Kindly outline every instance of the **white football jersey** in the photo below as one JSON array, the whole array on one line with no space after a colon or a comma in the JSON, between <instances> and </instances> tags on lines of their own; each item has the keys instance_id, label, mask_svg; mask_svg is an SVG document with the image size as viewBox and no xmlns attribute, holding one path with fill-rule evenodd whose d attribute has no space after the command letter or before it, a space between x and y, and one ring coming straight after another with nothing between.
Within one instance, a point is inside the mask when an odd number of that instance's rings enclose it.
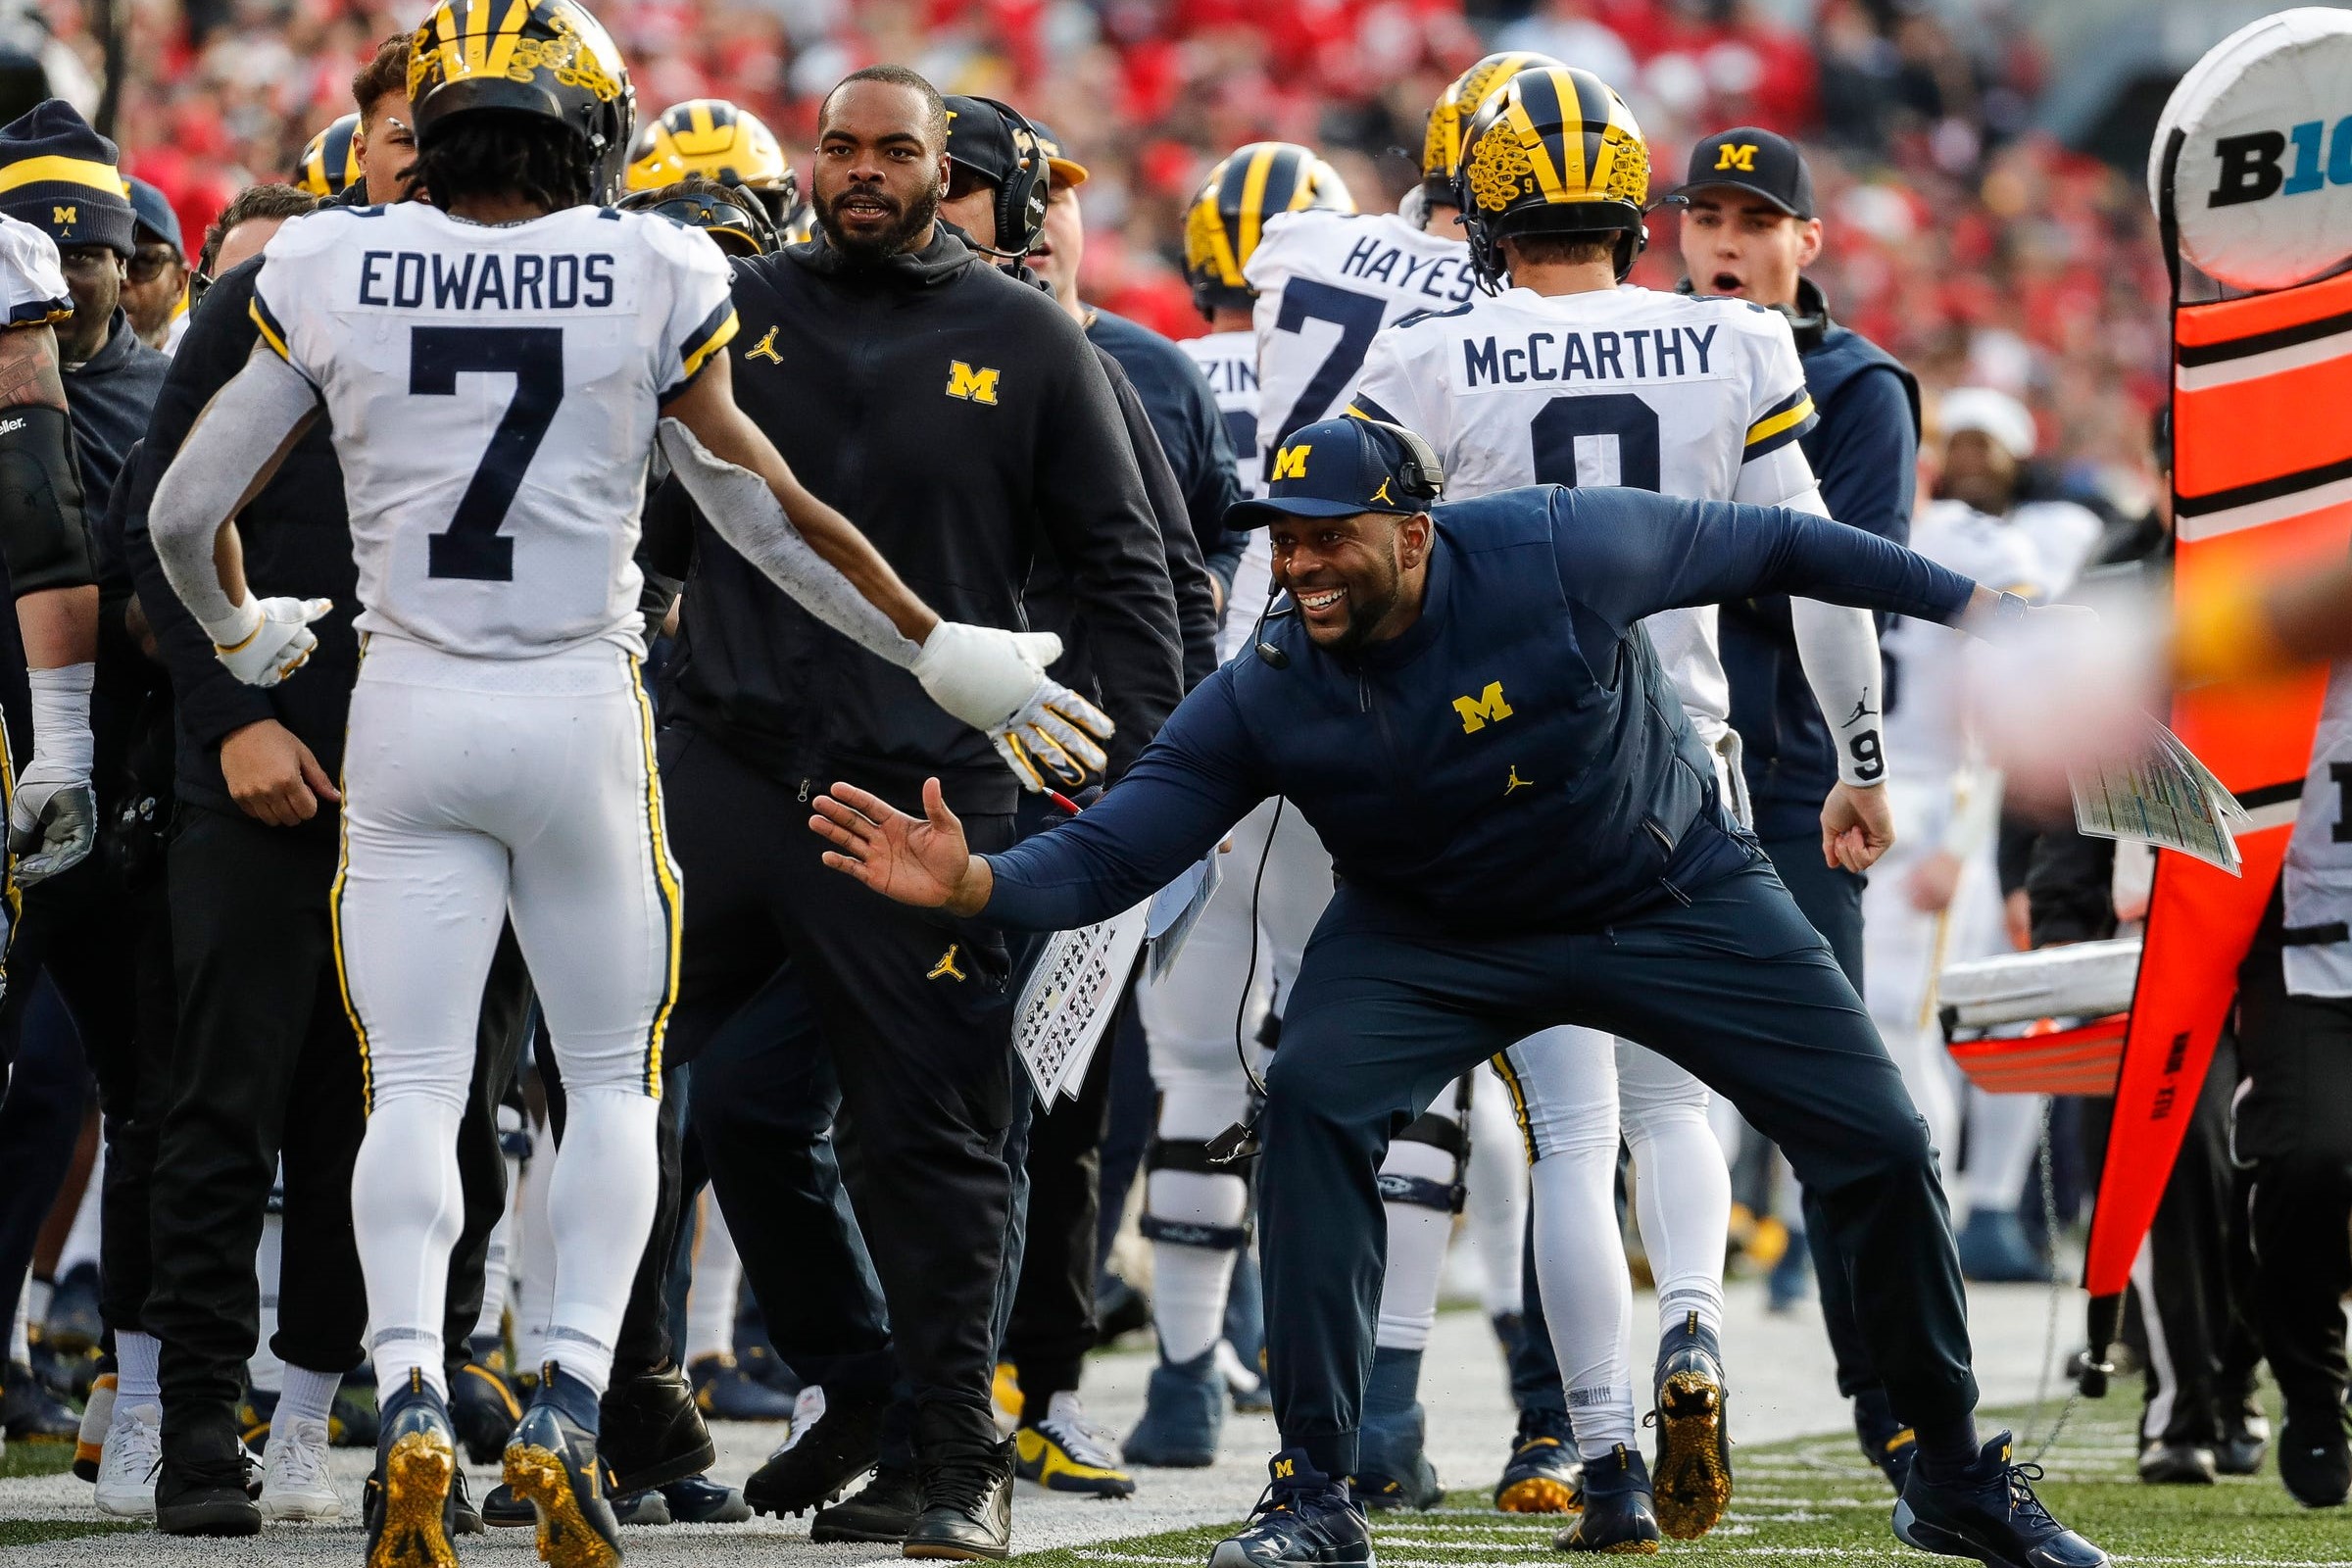
<instances>
[{"instance_id":1,"label":"white football jersey","mask_svg":"<svg viewBox=\"0 0 2352 1568\"><path fill-rule=\"evenodd\" d=\"M1244 498L1258 498L1266 491L1256 451L1259 399L1255 337L1252 332L1229 330L1178 341L1209 381L1236 456L1237 478ZM1236 653L1268 600L1271 589L1270 545L1265 529L1250 530L1242 560L1238 564L1218 646L1221 660Z\"/></svg>"},{"instance_id":2,"label":"white football jersey","mask_svg":"<svg viewBox=\"0 0 2352 1568\"><path fill-rule=\"evenodd\" d=\"M346 489L363 610L356 626L480 659L529 659L604 639L642 652L634 551L658 405L683 388L737 329L726 260L707 235L659 218L583 206L508 226L470 224L420 202L362 209L326 209L287 222L269 243L252 309L265 342L317 386L331 419Z\"/></svg>"},{"instance_id":3,"label":"white football jersey","mask_svg":"<svg viewBox=\"0 0 2352 1568\"><path fill-rule=\"evenodd\" d=\"M1816 482L1797 441L1816 420L1787 318L1741 301L1625 288L1546 298L1520 287L1403 322L1376 338L1351 406L1421 434L1439 452L1447 497L1461 500L1532 484L1624 486L1691 499L1781 505L1813 491ZM1717 646L1717 609L1711 606L1661 612L1643 622L1703 741L1715 747L1728 731L1729 692Z\"/></svg>"},{"instance_id":4,"label":"white football jersey","mask_svg":"<svg viewBox=\"0 0 2352 1568\"><path fill-rule=\"evenodd\" d=\"M1382 328L1417 312L1449 309L1470 300L1477 286L1465 241L1424 233L1394 214L1359 215L1314 208L1273 216L1243 270L1256 297L1253 313L1260 390L1257 448L1260 474L1269 455L1291 431L1345 411L1375 337Z\"/></svg>"},{"instance_id":5,"label":"white football jersey","mask_svg":"<svg viewBox=\"0 0 2352 1568\"><path fill-rule=\"evenodd\" d=\"M2283 949L2284 981L2291 996L2352 997L2352 662L2338 662L2331 671L2282 873L2284 922L2299 939Z\"/></svg>"},{"instance_id":6,"label":"white football jersey","mask_svg":"<svg viewBox=\"0 0 2352 1568\"><path fill-rule=\"evenodd\" d=\"M0 309L5 311L4 326L11 327L36 325L58 321L74 314L74 304L63 277L59 249L47 233L16 218L0 216Z\"/></svg>"}]
</instances>

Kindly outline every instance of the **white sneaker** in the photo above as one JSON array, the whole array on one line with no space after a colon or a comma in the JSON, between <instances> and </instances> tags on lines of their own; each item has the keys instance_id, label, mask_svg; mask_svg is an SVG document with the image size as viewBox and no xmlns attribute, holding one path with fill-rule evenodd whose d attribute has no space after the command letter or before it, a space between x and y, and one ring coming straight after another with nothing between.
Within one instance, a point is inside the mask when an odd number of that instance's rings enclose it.
<instances>
[{"instance_id":1,"label":"white sneaker","mask_svg":"<svg viewBox=\"0 0 2352 1568\"><path fill-rule=\"evenodd\" d=\"M161 1409L156 1403L118 1408L115 1419L107 1431L94 1492L97 1511L114 1518L153 1519L155 1482L161 1459L160 1441Z\"/></svg>"},{"instance_id":2,"label":"white sneaker","mask_svg":"<svg viewBox=\"0 0 2352 1568\"><path fill-rule=\"evenodd\" d=\"M282 1521L320 1521L340 1518L343 1503L328 1479L328 1430L326 1422L312 1417L273 1423L263 1460L263 1488L259 1505L264 1519Z\"/></svg>"}]
</instances>

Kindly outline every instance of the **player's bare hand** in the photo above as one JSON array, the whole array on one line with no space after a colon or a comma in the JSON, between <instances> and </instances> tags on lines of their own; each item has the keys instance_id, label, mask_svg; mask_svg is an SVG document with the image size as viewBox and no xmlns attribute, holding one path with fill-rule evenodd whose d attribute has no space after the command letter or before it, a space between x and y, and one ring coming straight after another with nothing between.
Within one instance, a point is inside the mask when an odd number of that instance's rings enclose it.
<instances>
[{"instance_id":1,"label":"player's bare hand","mask_svg":"<svg viewBox=\"0 0 2352 1568\"><path fill-rule=\"evenodd\" d=\"M339 802L341 797L313 753L278 721L264 719L232 731L220 744L220 759L225 785L238 807L256 819L272 826L293 826L316 816L320 801Z\"/></svg>"},{"instance_id":2,"label":"player's bare hand","mask_svg":"<svg viewBox=\"0 0 2352 1568\"><path fill-rule=\"evenodd\" d=\"M1949 908L1965 866L1962 860L1948 850L1939 849L1920 860L1906 882L1904 890L1908 902L1922 913L1938 914Z\"/></svg>"},{"instance_id":3,"label":"player's bare hand","mask_svg":"<svg viewBox=\"0 0 2352 1568\"><path fill-rule=\"evenodd\" d=\"M923 787L924 816L919 818L897 809L869 792L839 781L814 801L809 828L836 848L822 853L823 863L897 901L922 907L946 907L957 914L974 914L987 901L990 881L986 862L971 855L960 822L946 806L938 779L930 778Z\"/></svg>"},{"instance_id":4,"label":"player's bare hand","mask_svg":"<svg viewBox=\"0 0 2352 1568\"><path fill-rule=\"evenodd\" d=\"M1825 864L1858 873L1866 871L1892 846L1895 837L1885 786L1857 786L1839 781L1826 799L1821 812L1822 844Z\"/></svg>"}]
</instances>

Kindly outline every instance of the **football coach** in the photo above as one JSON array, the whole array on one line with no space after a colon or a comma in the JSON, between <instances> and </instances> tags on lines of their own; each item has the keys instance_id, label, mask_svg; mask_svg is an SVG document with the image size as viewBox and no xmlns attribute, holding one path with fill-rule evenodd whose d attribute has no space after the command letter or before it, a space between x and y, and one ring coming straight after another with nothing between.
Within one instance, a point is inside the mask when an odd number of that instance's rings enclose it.
<instances>
[{"instance_id":1,"label":"football coach","mask_svg":"<svg viewBox=\"0 0 2352 1568\"><path fill-rule=\"evenodd\" d=\"M1188 697L1124 780L1082 815L1001 854L976 857L934 784L919 819L842 783L814 802L827 863L887 896L1010 928L1060 929L1105 918L1162 886L1267 796L1286 796L1330 846L1340 887L1304 955L1262 1111L1262 1242L1271 1382L1285 1446L1254 1522L1215 1550L1213 1568L1369 1561L1364 1524L1347 1496L1383 1264L1377 1169L1387 1141L1458 1074L1541 1027L1575 1023L1643 1040L1729 1097L1823 1200L1848 1265L1873 1356L1919 1434L1919 1458L1894 1517L1898 1537L1933 1551L2040 1568L2103 1568L2105 1555L2048 1516L2001 1436L1978 1447L1963 1289L1928 1136L1859 999L1752 839L1732 825L1708 762L1639 621L1660 611L1781 592L1986 629L2026 608L1885 541L1807 514L1610 489L1529 487L1432 510L1441 477L1427 444L1395 426L1343 417L1304 427L1283 445L1269 497L1235 508L1236 521L1271 526L1276 579L1291 598L1258 642Z\"/></svg>"},{"instance_id":2,"label":"football coach","mask_svg":"<svg viewBox=\"0 0 2352 1568\"><path fill-rule=\"evenodd\" d=\"M1012 1198L1005 1147L1019 1077L1010 1047L1010 957L994 926L901 908L827 875L798 821L824 781L847 775L908 807L940 776L988 849L1010 845L1019 785L983 734L935 710L910 677L812 619L697 519L659 754L671 846L688 886L671 1056L693 1062L691 1118L771 1337L827 1395L826 1414L745 1486L754 1506L806 1508L839 1488L819 1456L849 1454L862 1470L895 1376L910 1384L924 1511L907 1541L909 1555L1004 1556L1012 1462L992 1416L993 1314ZM947 105L926 80L904 68L878 65L845 77L821 105L812 185L817 236L735 267L737 400L811 485L858 521L899 573L943 612L981 625L1023 629L1022 590L1043 548L1059 560L1114 730L1089 761L1117 777L1182 698L1181 643L1170 573L1118 404L1080 327L1044 292L1004 275L936 218L949 181ZM837 1076L863 1258L809 1161L834 1157L808 1125ZM799 989L812 1025L781 1031L744 1004L775 986ZM1047 763L1022 758L1035 789Z\"/></svg>"}]
</instances>

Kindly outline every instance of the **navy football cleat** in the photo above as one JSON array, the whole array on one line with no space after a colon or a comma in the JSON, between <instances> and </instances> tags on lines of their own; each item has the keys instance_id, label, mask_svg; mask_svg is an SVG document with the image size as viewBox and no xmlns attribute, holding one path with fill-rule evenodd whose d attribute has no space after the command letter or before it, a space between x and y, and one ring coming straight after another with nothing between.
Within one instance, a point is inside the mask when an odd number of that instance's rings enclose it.
<instances>
[{"instance_id":1,"label":"navy football cleat","mask_svg":"<svg viewBox=\"0 0 2352 1568\"><path fill-rule=\"evenodd\" d=\"M1929 1464L1915 1462L1893 1515L1893 1534L1906 1544L1934 1553L1972 1558L1997 1568L2108 1568L2110 1560L2104 1552L2059 1523L2034 1494L2032 1483L2042 1478L2040 1466L2012 1462L2009 1433L2001 1433L1984 1446L1974 1465L1941 1481L1931 1477Z\"/></svg>"},{"instance_id":2,"label":"navy football cleat","mask_svg":"<svg viewBox=\"0 0 2352 1568\"><path fill-rule=\"evenodd\" d=\"M457 1441L444 1400L416 1372L412 1371L406 1384L383 1402L379 1423L376 1472L370 1480L366 1509L368 1531L367 1568L457 1568L452 1483L457 1470Z\"/></svg>"},{"instance_id":3,"label":"navy football cleat","mask_svg":"<svg viewBox=\"0 0 2352 1568\"><path fill-rule=\"evenodd\" d=\"M597 1454L596 1397L586 1387L552 1364L543 1371L540 1389L513 1433L504 1454L504 1480L515 1497L530 1503L536 1515L539 1556L551 1568L615 1568L621 1559L617 1519L602 1486L604 1467Z\"/></svg>"},{"instance_id":4,"label":"navy football cleat","mask_svg":"<svg viewBox=\"0 0 2352 1568\"><path fill-rule=\"evenodd\" d=\"M1733 1490L1728 1422L1728 1398L1717 1337L1700 1324L1694 1311L1661 1340L1655 1374L1655 1405L1652 1417L1658 1432L1653 1493L1658 1523L1666 1535L1678 1540L1695 1540L1710 1532L1728 1505Z\"/></svg>"},{"instance_id":5,"label":"navy football cleat","mask_svg":"<svg viewBox=\"0 0 2352 1568\"><path fill-rule=\"evenodd\" d=\"M1494 1490L1494 1506L1507 1513L1568 1513L1580 1509L1581 1473L1568 1415L1563 1411L1528 1410L1521 1413L1511 1455Z\"/></svg>"},{"instance_id":6,"label":"navy football cleat","mask_svg":"<svg viewBox=\"0 0 2352 1568\"><path fill-rule=\"evenodd\" d=\"M1857 1439L1864 1453L1888 1481L1898 1495L1903 1490L1917 1453L1916 1434L1894 1414L1884 1389L1870 1388L1857 1395L1853 1402L1853 1415Z\"/></svg>"},{"instance_id":7,"label":"navy football cleat","mask_svg":"<svg viewBox=\"0 0 2352 1568\"><path fill-rule=\"evenodd\" d=\"M1581 1518L1554 1539L1554 1547L1560 1551L1616 1554L1653 1554L1660 1550L1660 1526L1653 1507L1651 1481L1641 1453L1619 1444L1607 1457L1585 1464Z\"/></svg>"},{"instance_id":8,"label":"navy football cleat","mask_svg":"<svg viewBox=\"0 0 2352 1568\"><path fill-rule=\"evenodd\" d=\"M1346 1485L1313 1469L1303 1450L1293 1448L1278 1453L1269 1464L1272 1478L1245 1529L1215 1546L1207 1568L1373 1568L1375 1559L1363 1510L1350 1500Z\"/></svg>"}]
</instances>

